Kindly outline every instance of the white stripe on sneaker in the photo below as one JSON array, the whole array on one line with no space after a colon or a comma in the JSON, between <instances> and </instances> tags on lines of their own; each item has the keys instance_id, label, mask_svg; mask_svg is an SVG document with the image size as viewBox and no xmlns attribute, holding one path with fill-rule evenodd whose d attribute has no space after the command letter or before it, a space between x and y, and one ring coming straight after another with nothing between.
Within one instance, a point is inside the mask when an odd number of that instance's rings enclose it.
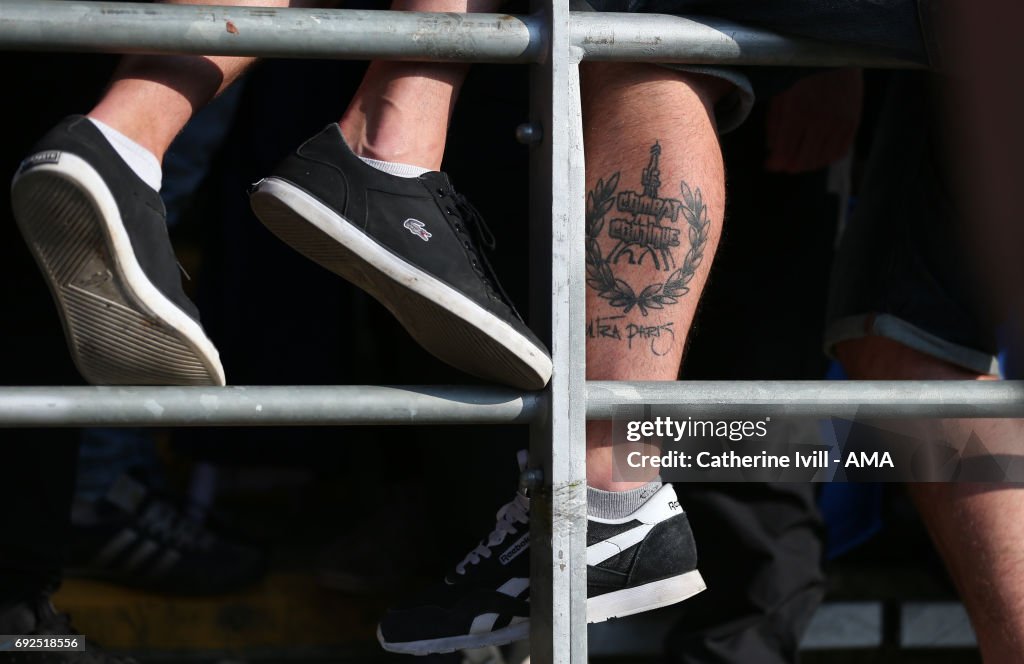
<instances>
[{"instance_id":1,"label":"white stripe on sneaker","mask_svg":"<svg viewBox=\"0 0 1024 664\"><path fill-rule=\"evenodd\" d=\"M109 566L110 562L136 540L139 535L133 530L129 528L123 530L102 549L95 559L94 564L99 567Z\"/></svg>"},{"instance_id":2,"label":"white stripe on sneaker","mask_svg":"<svg viewBox=\"0 0 1024 664\"><path fill-rule=\"evenodd\" d=\"M529 587L530 583L529 578L514 577L505 583L497 589L497 592L513 597L518 597Z\"/></svg>"},{"instance_id":3,"label":"white stripe on sneaker","mask_svg":"<svg viewBox=\"0 0 1024 664\"><path fill-rule=\"evenodd\" d=\"M473 634L488 633L492 631L499 615L498 613L487 613L479 615L474 619L469 631L469 634Z\"/></svg>"},{"instance_id":4,"label":"white stripe on sneaker","mask_svg":"<svg viewBox=\"0 0 1024 664\"><path fill-rule=\"evenodd\" d=\"M587 566L596 565L618 554L643 540L656 524L642 524L631 529L618 534L606 540L601 541L587 547Z\"/></svg>"}]
</instances>

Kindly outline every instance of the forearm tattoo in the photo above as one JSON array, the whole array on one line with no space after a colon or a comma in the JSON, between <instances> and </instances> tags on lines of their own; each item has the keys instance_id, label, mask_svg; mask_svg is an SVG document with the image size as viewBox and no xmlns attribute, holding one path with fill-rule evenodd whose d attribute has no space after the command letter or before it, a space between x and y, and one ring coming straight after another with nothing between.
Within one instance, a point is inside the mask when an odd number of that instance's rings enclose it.
<instances>
[{"instance_id":1,"label":"forearm tattoo","mask_svg":"<svg viewBox=\"0 0 1024 664\"><path fill-rule=\"evenodd\" d=\"M621 310L622 315L592 318L588 321L587 337L625 340L631 349L638 340L656 355L663 355L671 348L674 338L671 321L658 323L645 321L651 312L677 304L690 290L689 285L703 259L711 223L701 190L679 182L679 198L660 196L661 183L659 170L660 144L656 141L650 150L650 160L641 177L643 191L619 190L620 171L598 182L588 193L586 204L586 284L613 308ZM630 283L622 277L624 260L629 265L648 265L665 274L664 279L651 283ZM615 243L606 255L601 248L601 237L611 238ZM680 260L683 244L688 247Z\"/></svg>"}]
</instances>

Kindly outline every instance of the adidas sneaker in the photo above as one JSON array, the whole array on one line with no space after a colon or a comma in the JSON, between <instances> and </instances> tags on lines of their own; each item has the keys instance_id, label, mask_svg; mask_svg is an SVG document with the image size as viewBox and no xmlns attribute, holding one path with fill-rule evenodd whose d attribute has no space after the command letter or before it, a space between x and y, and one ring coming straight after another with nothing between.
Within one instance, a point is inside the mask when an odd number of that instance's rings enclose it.
<instances>
[{"instance_id":1,"label":"adidas sneaker","mask_svg":"<svg viewBox=\"0 0 1024 664\"><path fill-rule=\"evenodd\" d=\"M130 474L123 474L111 487L105 496L93 503L76 503L72 512L72 528L67 575L73 577L94 579L113 584L166 594L193 596L207 596L240 590L253 584L264 576L266 567L264 555L257 549L225 537L189 517L174 503L156 494Z\"/></svg>"},{"instance_id":2,"label":"adidas sneaker","mask_svg":"<svg viewBox=\"0 0 1024 664\"><path fill-rule=\"evenodd\" d=\"M527 327L501 287L480 247L493 248L493 238L478 212L463 196L455 191L445 173L430 172L414 178L396 177L365 164L349 149L337 124L332 124L298 148L272 175L255 184L250 197L254 212L268 228L296 250L364 290L390 310L415 340L438 358L475 376L525 389L543 389L553 368L546 348Z\"/></svg>"}]
</instances>

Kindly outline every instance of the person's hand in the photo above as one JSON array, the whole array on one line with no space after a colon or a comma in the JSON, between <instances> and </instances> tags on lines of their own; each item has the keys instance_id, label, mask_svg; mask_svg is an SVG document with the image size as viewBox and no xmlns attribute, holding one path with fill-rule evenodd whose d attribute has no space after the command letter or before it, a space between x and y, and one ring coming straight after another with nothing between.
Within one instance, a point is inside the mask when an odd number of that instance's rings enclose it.
<instances>
[{"instance_id":1,"label":"person's hand","mask_svg":"<svg viewBox=\"0 0 1024 664\"><path fill-rule=\"evenodd\" d=\"M766 121L766 141L767 155L764 166L769 172L800 173L820 169L840 159L848 153L856 135L862 111L863 79L861 69L840 69L826 71L803 78L771 100Z\"/></svg>"}]
</instances>

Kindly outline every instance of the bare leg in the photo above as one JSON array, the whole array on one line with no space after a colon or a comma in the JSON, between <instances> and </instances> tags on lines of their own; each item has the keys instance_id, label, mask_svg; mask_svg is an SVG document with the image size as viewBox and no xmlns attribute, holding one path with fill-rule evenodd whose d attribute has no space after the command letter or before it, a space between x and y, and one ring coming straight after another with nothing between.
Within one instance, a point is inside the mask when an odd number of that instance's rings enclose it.
<instances>
[{"instance_id":1,"label":"bare leg","mask_svg":"<svg viewBox=\"0 0 1024 664\"><path fill-rule=\"evenodd\" d=\"M128 56L123 59L105 96L88 115L103 122L124 134L150 151L161 161L168 147L193 114L236 80L256 58L220 56L184 56ZM240 6L288 7L288 0L170 0L172 4L216 4Z\"/></svg>"},{"instance_id":2,"label":"bare leg","mask_svg":"<svg viewBox=\"0 0 1024 664\"><path fill-rule=\"evenodd\" d=\"M436 169L440 167L450 114L469 66L459 64L374 61L370 66L362 84L340 123L344 134L355 151L364 156ZM256 59L245 57L212 56L131 56L124 58L105 96L89 115L111 126L149 150L160 160L173 140L196 111L233 83ZM396 10L440 12L494 11L501 0L395 0L391 8ZM213 4L274 7L332 5L333 0L167 0L176 4Z\"/></svg>"},{"instance_id":3,"label":"bare leg","mask_svg":"<svg viewBox=\"0 0 1024 664\"><path fill-rule=\"evenodd\" d=\"M942 556L970 614L984 660L988 664L1008 664L1018 661L1024 649L1024 548L1024 487L993 484L920 483L908 485L908 489ZM838 354L849 375L856 379L989 379L948 364L884 338L871 337L839 344ZM928 423L946 441L965 441L973 431L990 447L1002 445L1019 449L1024 431L1020 420L939 420Z\"/></svg>"},{"instance_id":4,"label":"bare leg","mask_svg":"<svg viewBox=\"0 0 1024 664\"><path fill-rule=\"evenodd\" d=\"M353 151L364 157L413 165L434 170L440 169L451 113L469 66L463 64L374 61L339 124L346 139ZM391 9L409 11L446 12L493 12L500 4L500 0L394 0Z\"/></svg>"},{"instance_id":5,"label":"bare leg","mask_svg":"<svg viewBox=\"0 0 1024 664\"><path fill-rule=\"evenodd\" d=\"M724 170L712 110L721 82L656 66L594 63L582 66L584 129L588 196L587 207L587 378L593 380L676 380L689 329L718 243L724 211ZM602 490L627 490L643 483L612 480L611 422L593 422L587 428L587 484Z\"/></svg>"}]
</instances>

